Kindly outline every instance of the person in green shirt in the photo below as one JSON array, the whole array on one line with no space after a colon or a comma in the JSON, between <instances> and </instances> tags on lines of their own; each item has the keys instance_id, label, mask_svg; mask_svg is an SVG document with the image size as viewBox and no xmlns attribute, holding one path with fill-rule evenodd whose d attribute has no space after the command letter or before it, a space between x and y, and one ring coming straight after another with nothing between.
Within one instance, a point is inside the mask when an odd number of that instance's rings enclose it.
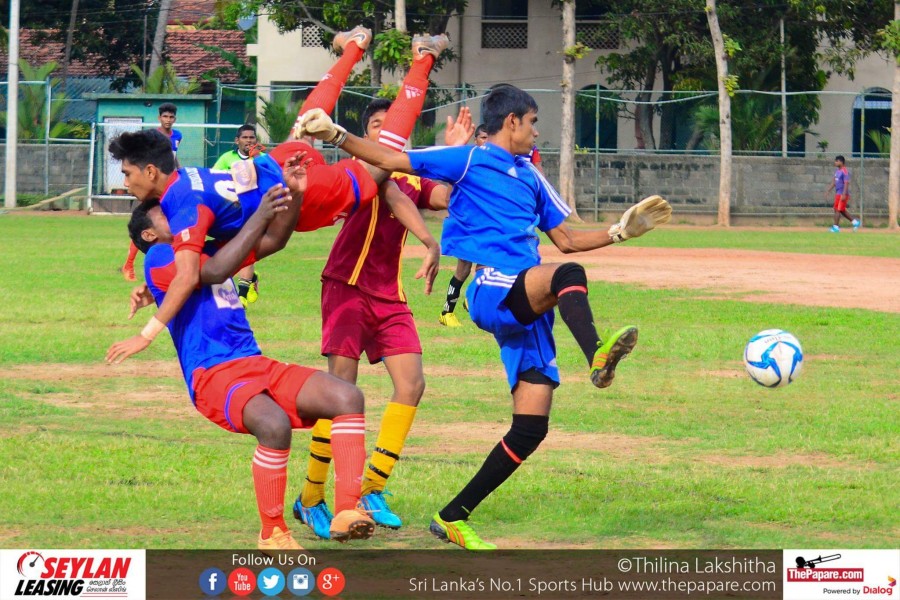
<instances>
[{"instance_id":1,"label":"person in green shirt","mask_svg":"<svg viewBox=\"0 0 900 600\"><path fill-rule=\"evenodd\" d=\"M212 169L229 171L234 163L240 160L248 160L254 156L261 154L263 147L258 142L255 127L249 124L244 124L238 130L235 140L236 150L231 150L221 155L214 165ZM253 303L258 299L259 279L253 265L249 265L238 272L237 276L238 290L241 303L246 308L249 303Z\"/></svg>"}]
</instances>

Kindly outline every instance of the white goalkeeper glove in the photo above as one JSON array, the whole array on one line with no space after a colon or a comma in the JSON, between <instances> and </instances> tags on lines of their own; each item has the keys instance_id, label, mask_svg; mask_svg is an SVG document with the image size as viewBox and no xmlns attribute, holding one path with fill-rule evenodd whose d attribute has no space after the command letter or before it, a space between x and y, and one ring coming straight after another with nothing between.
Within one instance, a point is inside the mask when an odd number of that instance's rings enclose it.
<instances>
[{"instance_id":1,"label":"white goalkeeper glove","mask_svg":"<svg viewBox=\"0 0 900 600\"><path fill-rule=\"evenodd\" d=\"M308 111L299 118L294 129L296 139L309 135L332 145L339 146L346 140L347 132L343 127L334 123L328 114L323 110L319 108L315 108Z\"/></svg>"},{"instance_id":2,"label":"white goalkeeper glove","mask_svg":"<svg viewBox=\"0 0 900 600\"><path fill-rule=\"evenodd\" d=\"M609 228L608 233L614 242L619 242L638 237L653 229L657 225L670 221L672 209L668 202L657 194L644 199L627 210L622 216L619 221Z\"/></svg>"}]
</instances>

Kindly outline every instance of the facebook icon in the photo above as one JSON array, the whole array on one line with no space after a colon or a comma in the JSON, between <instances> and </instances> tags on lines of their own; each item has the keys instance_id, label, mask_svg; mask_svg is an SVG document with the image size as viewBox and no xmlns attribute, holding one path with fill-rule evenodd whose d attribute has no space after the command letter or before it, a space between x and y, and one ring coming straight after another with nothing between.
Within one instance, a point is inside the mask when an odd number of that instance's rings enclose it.
<instances>
[{"instance_id":1,"label":"facebook icon","mask_svg":"<svg viewBox=\"0 0 900 600\"><path fill-rule=\"evenodd\" d=\"M200 589L208 596L217 596L224 592L227 586L227 580L223 571L217 568L209 568L202 572L198 581Z\"/></svg>"}]
</instances>

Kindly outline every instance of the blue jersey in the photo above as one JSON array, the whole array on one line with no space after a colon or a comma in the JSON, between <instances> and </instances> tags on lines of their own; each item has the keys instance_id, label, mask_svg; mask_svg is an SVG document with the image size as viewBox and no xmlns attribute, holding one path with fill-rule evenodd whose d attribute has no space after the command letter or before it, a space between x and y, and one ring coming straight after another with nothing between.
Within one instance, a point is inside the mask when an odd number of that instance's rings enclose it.
<instances>
[{"instance_id":1,"label":"blue jersey","mask_svg":"<svg viewBox=\"0 0 900 600\"><path fill-rule=\"evenodd\" d=\"M480 146L442 147L408 152L412 168L418 175L451 183L453 187L449 207L449 217L444 221L441 244L445 254L478 264L518 272L540 264L538 230L547 231L560 225L571 212L558 193L531 163L527 157L515 156L490 142Z\"/></svg>"},{"instance_id":2,"label":"blue jersey","mask_svg":"<svg viewBox=\"0 0 900 600\"><path fill-rule=\"evenodd\" d=\"M200 287L194 291L168 326L192 400L194 376L197 369L207 369L227 361L261 354L232 280L228 278L224 283ZM175 274L175 253L173 247L167 244L154 244L146 254L144 265L146 282L158 306L162 304L166 292ZM203 251L209 256L216 251L210 243Z\"/></svg>"},{"instance_id":3,"label":"blue jersey","mask_svg":"<svg viewBox=\"0 0 900 600\"><path fill-rule=\"evenodd\" d=\"M272 185L282 181L281 168L269 156L257 156L253 162L257 174L258 188L241 194L236 193L234 181L230 172L191 167L179 169L171 176L161 200L161 207L169 223L174 239L173 244L176 251L187 248L201 253L207 236L220 240L233 238L258 207L263 193Z\"/></svg>"}]
</instances>

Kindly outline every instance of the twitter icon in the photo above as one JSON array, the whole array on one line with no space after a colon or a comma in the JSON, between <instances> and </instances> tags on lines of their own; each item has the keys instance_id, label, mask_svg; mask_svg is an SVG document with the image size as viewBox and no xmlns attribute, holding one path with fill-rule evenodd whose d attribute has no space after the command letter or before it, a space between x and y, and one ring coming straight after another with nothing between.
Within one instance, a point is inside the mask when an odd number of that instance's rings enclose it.
<instances>
[{"instance_id":1,"label":"twitter icon","mask_svg":"<svg viewBox=\"0 0 900 600\"><path fill-rule=\"evenodd\" d=\"M276 596L284 590L285 586L285 578L282 572L275 568L269 567L259 573L257 582L258 588L261 592L267 596Z\"/></svg>"}]
</instances>

